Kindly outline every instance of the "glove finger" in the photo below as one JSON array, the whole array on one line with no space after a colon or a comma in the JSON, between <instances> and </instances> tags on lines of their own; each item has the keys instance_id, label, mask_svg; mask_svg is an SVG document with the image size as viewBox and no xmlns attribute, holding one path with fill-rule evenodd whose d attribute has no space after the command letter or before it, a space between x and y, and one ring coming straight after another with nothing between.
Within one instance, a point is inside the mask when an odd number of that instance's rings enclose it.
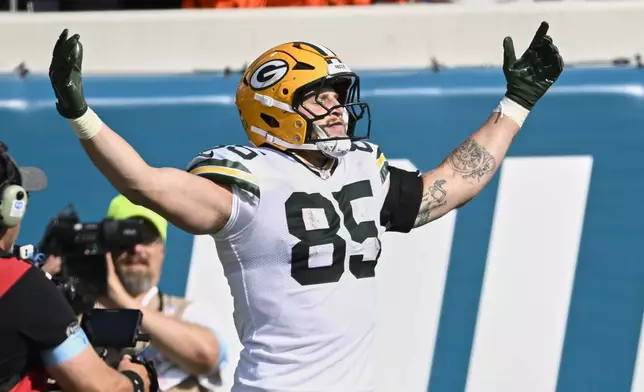
<instances>
[{"instance_id":1,"label":"glove finger","mask_svg":"<svg viewBox=\"0 0 644 392\"><path fill-rule=\"evenodd\" d=\"M544 48L544 57L548 59L548 63L553 65L550 71L556 73L557 77L563 70L564 66L563 57L559 53L559 49L552 41L549 45Z\"/></svg>"},{"instance_id":2,"label":"glove finger","mask_svg":"<svg viewBox=\"0 0 644 392\"><path fill-rule=\"evenodd\" d=\"M543 73L547 65L546 61L544 61L544 56L537 52L533 50L529 50L527 53L530 60L530 67L528 67L528 73L531 75L536 75L539 77L543 78Z\"/></svg>"},{"instance_id":3,"label":"glove finger","mask_svg":"<svg viewBox=\"0 0 644 392\"><path fill-rule=\"evenodd\" d=\"M74 67L79 71L81 71L82 67L82 62L83 56L82 45L80 41L79 40L80 36L74 36L77 38L73 41L74 45L72 48L70 60L71 60Z\"/></svg>"},{"instance_id":4,"label":"glove finger","mask_svg":"<svg viewBox=\"0 0 644 392\"><path fill-rule=\"evenodd\" d=\"M553 41L551 37L546 35L542 37L539 41L535 43L533 42L529 48L529 50L539 50L539 49L547 46L552 45Z\"/></svg>"},{"instance_id":5,"label":"glove finger","mask_svg":"<svg viewBox=\"0 0 644 392\"><path fill-rule=\"evenodd\" d=\"M565 68L565 64L562 56L557 52L557 56L556 56L558 61L558 65L560 70L560 73L563 72L564 68Z\"/></svg>"},{"instance_id":6,"label":"glove finger","mask_svg":"<svg viewBox=\"0 0 644 392\"><path fill-rule=\"evenodd\" d=\"M554 59L553 62L553 66L551 70L552 74L548 75L550 79L555 80L558 78L563 71L564 67L564 62L562 56L561 56L557 54Z\"/></svg>"},{"instance_id":7,"label":"glove finger","mask_svg":"<svg viewBox=\"0 0 644 392\"><path fill-rule=\"evenodd\" d=\"M559 52L558 47L553 43L551 41L549 45L548 45L551 51L557 54L559 54Z\"/></svg>"},{"instance_id":8,"label":"glove finger","mask_svg":"<svg viewBox=\"0 0 644 392\"><path fill-rule=\"evenodd\" d=\"M68 36L68 29L64 29L56 42L53 51L53 55L55 56L60 50L63 45L66 41Z\"/></svg>"},{"instance_id":9,"label":"glove finger","mask_svg":"<svg viewBox=\"0 0 644 392\"><path fill-rule=\"evenodd\" d=\"M511 37L505 37L504 41L503 39L504 58L503 69L511 69L512 65L516 60L515 49L514 51L513 41Z\"/></svg>"},{"instance_id":10,"label":"glove finger","mask_svg":"<svg viewBox=\"0 0 644 392\"><path fill-rule=\"evenodd\" d=\"M531 48L536 47L546 34L549 28L549 24L547 22L543 21L536 32L530 45L528 46Z\"/></svg>"},{"instance_id":11,"label":"glove finger","mask_svg":"<svg viewBox=\"0 0 644 392\"><path fill-rule=\"evenodd\" d=\"M552 45L552 37L548 36L550 35L546 35L542 37L541 38L537 43L530 47L532 49L536 49L541 48L545 46Z\"/></svg>"},{"instance_id":12,"label":"glove finger","mask_svg":"<svg viewBox=\"0 0 644 392\"><path fill-rule=\"evenodd\" d=\"M63 47L61 50L62 56L64 57L66 65L69 67L73 66L75 60L75 56L74 52L76 51L76 47L78 43L79 36L80 35L76 34L71 37L65 42Z\"/></svg>"},{"instance_id":13,"label":"glove finger","mask_svg":"<svg viewBox=\"0 0 644 392\"><path fill-rule=\"evenodd\" d=\"M541 77L546 78L550 80L556 80L563 69L563 58L559 55L558 50L554 45L552 45L539 52L540 61Z\"/></svg>"}]
</instances>

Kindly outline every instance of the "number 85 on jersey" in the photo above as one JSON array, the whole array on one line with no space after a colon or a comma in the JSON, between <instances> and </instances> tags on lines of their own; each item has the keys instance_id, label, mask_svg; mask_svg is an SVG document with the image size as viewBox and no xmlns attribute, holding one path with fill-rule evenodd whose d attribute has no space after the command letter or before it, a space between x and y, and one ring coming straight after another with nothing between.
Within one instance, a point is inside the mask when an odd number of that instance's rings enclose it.
<instances>
[{"instance_id":1,"label":"number 85 on jersey","mask_svg":"<svg viewBox=\"0 0 644 392\"><path fill-rule=\"evenodd\" d=\"M376 264L381 252L381 243L378 237L378 230L375 220L367 220L357 223L352 202L364 198L374 198L370 180L363 180L344 185L338 192L332 192L332 196L338 207L327 197L319 193L294 192L285 202L288 232L299 240L291 249L291 276L302 285L311 285L338 282L345 272L345 257L349 249L349 272L358 279L374 277ZM380 215L374 213L372 219ZM328 266L328 259L332 261Z\"/></svg>"}]
</instances>

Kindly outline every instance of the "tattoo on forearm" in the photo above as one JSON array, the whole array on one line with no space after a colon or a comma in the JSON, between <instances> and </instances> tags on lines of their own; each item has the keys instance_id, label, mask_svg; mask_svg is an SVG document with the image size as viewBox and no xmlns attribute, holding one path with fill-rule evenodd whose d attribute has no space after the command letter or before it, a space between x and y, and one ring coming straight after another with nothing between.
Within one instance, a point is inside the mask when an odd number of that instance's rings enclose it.
<instances>
[{"instance_id":1,"label":"tattoo on forearm","mask_svg":"<svg viewBox=\"0 0 644 392\"><path fill-rule=\"evenodd\" d=\"M497 164L495 158L482 146L473 139L469 138L451 153L443 163L450 167L455 173L463 179L467 180L471 178L479 182L484 181L485 176L495 171ZM437 218L442 214L437 214L436 210L447 204L447 192L443 186L448 182L443 179L436 179L433 184L426 189L422 197L421 205L415 223L414 228L423 225ZM462 205L461 201L455 201L455 196L457 199L460 197L457 189L456 194L450 196L451 201Z\"/></svg>"},{"instance_id":2,"label":"tattoo on forearm","mask_svg":"<svg viewBox=\"0 0 644 392\"><path fill-rule=\"evenodd\" d=\"M479 181L487 174L494 171L496 167L496 160L486 149L471 138L465 141L450 154L447 159L447 163L453 170L461 175L463 179L467 179L471 178Z\"/></svg>"},{"instance_id":3,"label":"tattoo on forearm","mask_svg":"<svg viewBox=\"0 0 644 392\"><path fill-rule=\"evenodd\" d=\"M447 181L440 179L435 181L433 185L428 188L423 195L420 209L416 218L415 227L430 222L433 218L431 212L447 203L446 198L447 194L446 190L442 187Z\"/></svg>"}]
</instances>

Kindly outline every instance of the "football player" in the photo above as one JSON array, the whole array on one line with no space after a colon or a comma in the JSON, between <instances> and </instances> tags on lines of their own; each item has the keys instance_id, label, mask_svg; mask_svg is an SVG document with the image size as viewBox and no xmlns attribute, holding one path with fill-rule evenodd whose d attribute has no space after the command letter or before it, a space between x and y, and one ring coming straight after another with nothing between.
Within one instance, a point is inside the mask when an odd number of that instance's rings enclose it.
<instances>
[{"instance_id":1,"label":"football player","mask_svg":"<svg viewBox=\"0 0 644 392\"><path fill-rule=\"evenodd\" d=\"M516 59L511 37L505 38L503 67L508 90L488 119L435 169L421 175L389 166L381 149L356 133L357 123L370 125L369 105L360 101L360 79L334 52L318 44L292 41L273 48L260 55L243 74L236 93L236 103L250 146L221 146L202 151L184 169L150 167L130 145L104 123L86 103L83 93L81 71L83 49L77 34L70 37L65 29L55 45L49 74L56 95L58 112L68 120L90 159L116 189L132 201L154 210L188 233L212 235L234 300L234 321L243 347L235 375L234 392L255 391L361 392L374 391L374 330L376 326L375 269L380 253L380 236L386 231L406 232L437 219L475 197L491 179L531 109L563 72L563 61L547 32L548 24L542 23L525 53Z\"/></svg>"}]
</instances>

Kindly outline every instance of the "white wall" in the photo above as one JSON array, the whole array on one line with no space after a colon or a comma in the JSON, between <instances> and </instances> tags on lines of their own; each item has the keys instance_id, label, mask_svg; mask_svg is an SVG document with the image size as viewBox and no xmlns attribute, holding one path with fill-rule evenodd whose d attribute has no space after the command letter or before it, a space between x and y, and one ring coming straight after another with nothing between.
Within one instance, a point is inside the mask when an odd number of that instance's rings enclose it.
<instances>
[{"instance_id":1,"label":"white wall","mask_svg":"<svg viewBox=\"0 0 644 392\"><path fill-rule=\"evenodd\" d=\"M610 59L622 56L632 57L636 52L644 52L644 2L636 1L583 2L560 2L548 1L541 4L514 4L477 6L450 4L381 5L369 7L351 7L226 10L203 10L78 13L0 13L0 71L10 71L23 60L35 72L46 72L54 42L63 28L68 27L75 33L80 33L85 47L84 71L95 73L189 72L198 69L205 70L222 69L227 66L239 68L273 45L292 40L308 40L321 43L335 51L354 69L374 69L426 67L435 56L441 63L452 66L491 64L498 65L502 58L502 38L508 34L514 38L517 52L522 52L542 19L550 22L551 32L567 63Z\"/></svg>"}]
</instances>

